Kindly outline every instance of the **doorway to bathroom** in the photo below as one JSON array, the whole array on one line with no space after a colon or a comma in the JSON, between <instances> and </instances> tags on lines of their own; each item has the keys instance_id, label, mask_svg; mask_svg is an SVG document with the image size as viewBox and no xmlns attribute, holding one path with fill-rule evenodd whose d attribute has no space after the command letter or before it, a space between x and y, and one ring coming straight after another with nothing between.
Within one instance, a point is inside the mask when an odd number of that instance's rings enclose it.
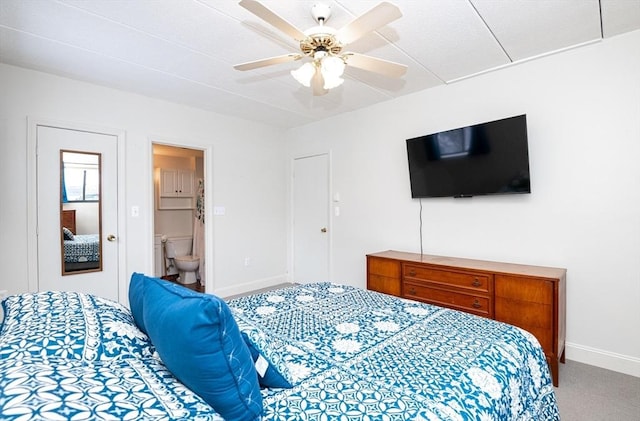
<instances>
[{"instance_id":1,"label":"doorway to bathroom","mask_svg":"<svg viewBox=\"0 0 640 421\"><path fill-rule=\"evenodd\" d=\"M204 293L206 283L205 274L205 258L204 199L205 167L203 150L157 143L153 143L154 222L154 275Z\"/></svg>"}]
</instances>

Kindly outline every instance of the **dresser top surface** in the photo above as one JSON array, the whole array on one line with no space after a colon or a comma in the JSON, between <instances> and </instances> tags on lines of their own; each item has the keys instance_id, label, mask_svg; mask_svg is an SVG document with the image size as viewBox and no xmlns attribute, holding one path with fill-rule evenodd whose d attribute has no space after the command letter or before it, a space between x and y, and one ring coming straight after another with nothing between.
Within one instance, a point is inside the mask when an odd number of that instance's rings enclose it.
<instances>
[{"instance_id":1,"label":"dresser top surface","mask_svg":"<svg viewBox=\"0 0 640 421\"><path fill-rule=\"evenodd\" d=\"M566 274L566 269L562 268L528 265L461 258L441 256L388 250L381 252L368 254L367 256L386 258L407 262L423 263L450 268L458 268L485 271L496 273L523 275L555 279L565 278Z\"/></svg>"}]
</instances>

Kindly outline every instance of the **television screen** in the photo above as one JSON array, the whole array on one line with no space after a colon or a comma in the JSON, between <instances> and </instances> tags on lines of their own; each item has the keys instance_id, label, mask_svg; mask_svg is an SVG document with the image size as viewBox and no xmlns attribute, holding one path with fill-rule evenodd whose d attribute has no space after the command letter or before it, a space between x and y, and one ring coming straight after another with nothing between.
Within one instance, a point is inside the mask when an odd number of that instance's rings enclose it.
<instances>
[{"instance_id":1,"label":"television screen","mask_svg":"<svg viewBox=\"0 0 640 421\"><path fill-rule=\"evenodd\" d=\"M526 115L512 117L436 133L406 140L412 198L440 197L468 197L478 195L530 193L530 183Z\"/></svg>"}]
</instances>

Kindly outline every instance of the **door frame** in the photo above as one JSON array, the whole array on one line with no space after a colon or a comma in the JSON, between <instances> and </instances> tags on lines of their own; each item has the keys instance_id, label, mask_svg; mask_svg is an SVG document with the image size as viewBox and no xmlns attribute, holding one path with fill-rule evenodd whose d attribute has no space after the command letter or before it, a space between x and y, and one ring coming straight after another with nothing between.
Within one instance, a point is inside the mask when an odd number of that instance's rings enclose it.
<instances>
[{"instance_id":1,"label":"door frame","mask_svg":"<svg viewBox=\"0 0 640 421\"><path fill-rule=\"evenodd\" d=\"M203 163L205 186L204 185L205 209L205 221L204 225L205 237L205 293L213 294L215 288L214 269L214 239L213 234L215 221L213 215L213 148L211 144L200 143L189 140L170 139L165 136L155 136L153 135L148 137L149 169L149 181L150 185L149 194L147 200L147 209L150 209L148 217L151 222L149 245L149 257L151 264L151 268L153 271L155 255L154 257L155 225L154 217L155 205L154 163L153 154L153 145L156 144L181 148L185 148L199 150L203 151Z\"/></svg>"},{"instance_id":2,"label":"door frame","mask_svg":"<svg viewBox=\"0 0 640 421\"><path fill-rule=\"evenodd\" d=\"M320 151L309 153L302 153L292 156L290 161L289 178L290 185L289 192L289 239L290 249L288 255L289 281L294 281L295 275L294 271L295 253L295 242L294 219L295 206L294 187L295 180L294 179L295 161L298 159L310 158L322 155L327 155L328 164L328 190L327 212L328 217L327 226L329 231L327 257L328 255L328 281L332 281L334 277L333 272L333 208L332 204L333 192L332 155L332 149L328 150Z\"/></svg>"},{"instance_id":3,"label":"door frame","mask_svg":"<svg viewBox=\"0 0 640 421\"><path fill-rule=\"evenodd\" d=\"M37 292L39 283L38 274L38 262L37 191L37 127L42 126L110 135L117 138L117 169L118 173L117 194L118 205L117 210L118 231L115 236L122 239L122 233L126 232L125 178L125 131L91 124L65 121L39 117L27 116L27 264L28 288L30 292ZM126 241L117 241L118 279L118 301L122 303L127 302L128 281L126 262Z\"/></svg>"}]
</instances>

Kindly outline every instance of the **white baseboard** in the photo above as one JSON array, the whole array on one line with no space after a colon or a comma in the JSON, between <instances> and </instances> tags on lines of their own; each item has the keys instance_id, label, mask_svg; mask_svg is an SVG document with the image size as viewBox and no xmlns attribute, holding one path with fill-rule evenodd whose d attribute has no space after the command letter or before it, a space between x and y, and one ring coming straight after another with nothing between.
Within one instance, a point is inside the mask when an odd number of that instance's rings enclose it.
<instances>
[{"instance_id":1,"label":"white baseboard","mask_svg":"<svg viewBox=\"0 0 640 421\"><path fill-rule=\"evenodd\" d=\"M214 290L214 294L220 297L224 298L249 292L265 288L269 288L279 284L290 282L286 275L274 276L276 277L265 278L241 284L215 289Z\"/></svg>"},{"instance_id":2,"label":"white baseboard","mask_svg":"<svg viewBox=\"0 0 640 421\"><path fill-rule=\"evenodd\" d=\"M618 372L638 377L640 377L640 358L633 357L602 350L581 345L567 342L565 355L566 359L583 363Z\"/></svg>"}]
</instances>

